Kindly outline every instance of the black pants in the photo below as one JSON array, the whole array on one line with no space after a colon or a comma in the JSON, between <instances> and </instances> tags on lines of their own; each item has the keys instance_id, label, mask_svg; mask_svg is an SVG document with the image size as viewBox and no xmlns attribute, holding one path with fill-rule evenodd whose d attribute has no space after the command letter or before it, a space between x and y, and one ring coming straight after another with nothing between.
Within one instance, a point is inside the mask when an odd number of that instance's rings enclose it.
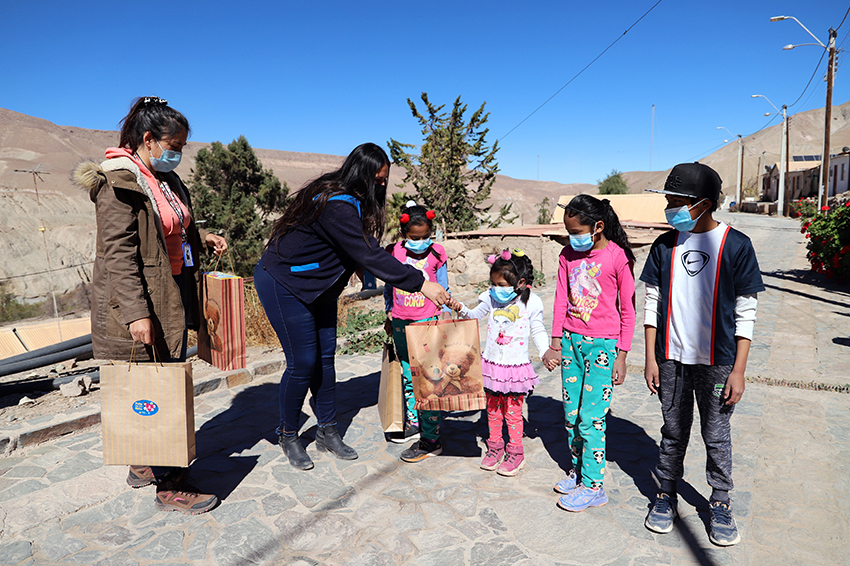
<instances>
[{"instance_id":1,"label":"black pants","mask_svg":"<svg viewBox=\"0 0 850 566\"><path fill-rule=\"evenodd\" d=\"M660 385L658 392L664 421L658 465L656 471L657 477L662 480L677 481L683 477L685 455L690 437L695 399L700 416L701 433L706 449L706 482L714 489L728 491L733 488L732 473L731 431L730 420L735 405L725 405L722 393L733 366L687 365L669 360L659 363L659 375Z\"/></svg>"}]
</instances>

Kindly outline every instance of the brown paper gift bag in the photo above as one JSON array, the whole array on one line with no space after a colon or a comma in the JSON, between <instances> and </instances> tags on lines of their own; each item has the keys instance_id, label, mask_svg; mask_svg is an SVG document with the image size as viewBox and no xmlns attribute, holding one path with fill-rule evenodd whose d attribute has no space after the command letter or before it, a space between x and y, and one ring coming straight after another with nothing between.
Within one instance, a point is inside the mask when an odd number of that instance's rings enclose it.
<instances>
[{"instance_id":1,"label":"brown paper gift bag","mask_svg":"<svg viewBox=\"0 0 850 566\"><path fill-rule=\"evenodd\" d=\"M223 371L246 368L246 347L244 293L244 279L240 277L216 271L203 274L201 289L202 320L198 334L198 357Z\"/></svg>"},{"instance_id":2,"label":"brown paper gift bag","mask_svg":"<svg viewBox=\"0 0 850 566\"><path fill-rule=\"evenodd\" d=\"M402 432L404 428L404 415L402 381L402 366L396 355L395 350L392 344L384 344L382 367L379 389L378 402L378 408L381 422L384 432Z\"/></svg>"},{"instance_id":3,"label":"brown paper gift bag","mask_svg":"<svg viewBox=\"0 0 850 566\"><path fill-rule=\"evenodd\" d=\"M100 375L103 398L101 410L102 420L104 465L119 464L187 467L196 456L192 367L191 363L140 363L115 362L100 367Z\"/></svg>"},{"instance_id":4,"label":"brown paper gift bag","mask_svg":"<svg viewBox=\"0 0 850 566\"><path fill-rule=\"evenodd\" d=\"M486 397L483 386L478 325L477 319L430 321L410 324L406 328L406 333L414 392L417 410L465 411L486 409Z\"/></svg>"}]
</instances>

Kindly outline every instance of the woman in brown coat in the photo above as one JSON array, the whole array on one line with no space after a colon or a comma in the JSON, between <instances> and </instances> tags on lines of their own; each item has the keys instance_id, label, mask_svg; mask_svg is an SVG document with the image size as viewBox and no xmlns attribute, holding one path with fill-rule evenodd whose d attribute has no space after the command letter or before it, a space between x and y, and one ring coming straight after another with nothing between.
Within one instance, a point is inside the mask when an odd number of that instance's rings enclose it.
<instances>
[{"instance_id":1,"label":"woman in brown coat","mask_svg":"<svg viewBox=\"0 0 850 566\"><path fill-rule=\"evenodd\" d=\"M133 354L136 360L185 361L188 328L198 328L199 253L203 243L219 255L228 249L224 238L197 228L187 188L173 171L179 163L190 129L186 118L158 97L144 97L136 100L122 123L119 147L107 149L103 163L85 162L74 171L77 183L86 188L96 206L97 238L93 278L92 317L92 341L95 358L129 360ZM214 495L201 494L184 482L186 469L131 466L127 481L133 488L157 483L157 507L162 510L175 510L193 514L208 511L218 502Z\"/></svg>"}]
</instances>

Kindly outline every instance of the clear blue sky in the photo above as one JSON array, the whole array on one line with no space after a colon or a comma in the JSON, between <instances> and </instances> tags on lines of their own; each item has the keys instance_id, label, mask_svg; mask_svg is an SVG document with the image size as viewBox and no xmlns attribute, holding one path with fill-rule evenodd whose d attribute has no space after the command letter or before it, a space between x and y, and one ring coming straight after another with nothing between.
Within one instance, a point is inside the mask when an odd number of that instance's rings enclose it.
<instances>
[{"instance_id":1,"label":"clear blue sky","mask_svg":"<svg viewBox=\"0 0 850 566\"><path fill-rule=\"evenodd\" d=\"M405 101L427 91L432 101L449 104L460 94L471 110L486 101L490 117L490 141L500 139L632 25L657 0L618 0L607 2L486 2L431 0L427 2L223 2L219 0L170 2L5 2L0 23L0 106L67 126L114 130L135 95L161 95L191 120L194 141L226 143L243 133L254 147L344 155L364 140L384 144L390 138L418 144L422 137ZM830 26L838 27L850 3L836 0L802 1L746 0L707 2L664 0L580 77L502 141L498 156L502 174L533 180L541 180L594 183L612 170L649 170L651 106L656 104L653 171L705 156L721 146L728 134L716 126L747 135L763 127L772 108L763 100L749 98L754 93L767 95L776 106L794 103L811 76L823 50L810 46L783 52L782 46L814 41L793 20L769 23L771 15L795 15L825 44ZM811 87L790 112L822 107L825 100L824 62ZM850 99L850 69L842 64L835 79L834 105ZM849 49L850 17L839 30L837 44Z\"/></svg>"}]
</instances>

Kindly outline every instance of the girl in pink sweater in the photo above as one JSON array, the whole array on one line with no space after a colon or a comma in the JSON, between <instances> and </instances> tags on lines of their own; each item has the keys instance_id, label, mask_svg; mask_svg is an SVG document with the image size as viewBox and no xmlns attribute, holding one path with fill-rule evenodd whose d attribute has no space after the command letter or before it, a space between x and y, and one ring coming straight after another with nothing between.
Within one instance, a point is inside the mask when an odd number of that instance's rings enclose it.
<instances>
[{"instance_id":1,"label":"girl in pink sweater","mask_svg":"<svg viewBox=\"0 0 850 566\"><path fill-rule=\"evenodd\" d=\"M556 483L555 490L563 495L557 503L562 508L574 512L606 504L608 499L602 486L605 467L605 442L606 420L614 385L623 384L626 373L626 355L630 348L635 325L633 255L626 234L608 200L600 200L588 195L577 195L565 207L564 223L571 242L560 254L554 309L552 343L543 360L549 370L561 364L565 418L573 465L566 478Z\"/></svg>"}]
</instances>

